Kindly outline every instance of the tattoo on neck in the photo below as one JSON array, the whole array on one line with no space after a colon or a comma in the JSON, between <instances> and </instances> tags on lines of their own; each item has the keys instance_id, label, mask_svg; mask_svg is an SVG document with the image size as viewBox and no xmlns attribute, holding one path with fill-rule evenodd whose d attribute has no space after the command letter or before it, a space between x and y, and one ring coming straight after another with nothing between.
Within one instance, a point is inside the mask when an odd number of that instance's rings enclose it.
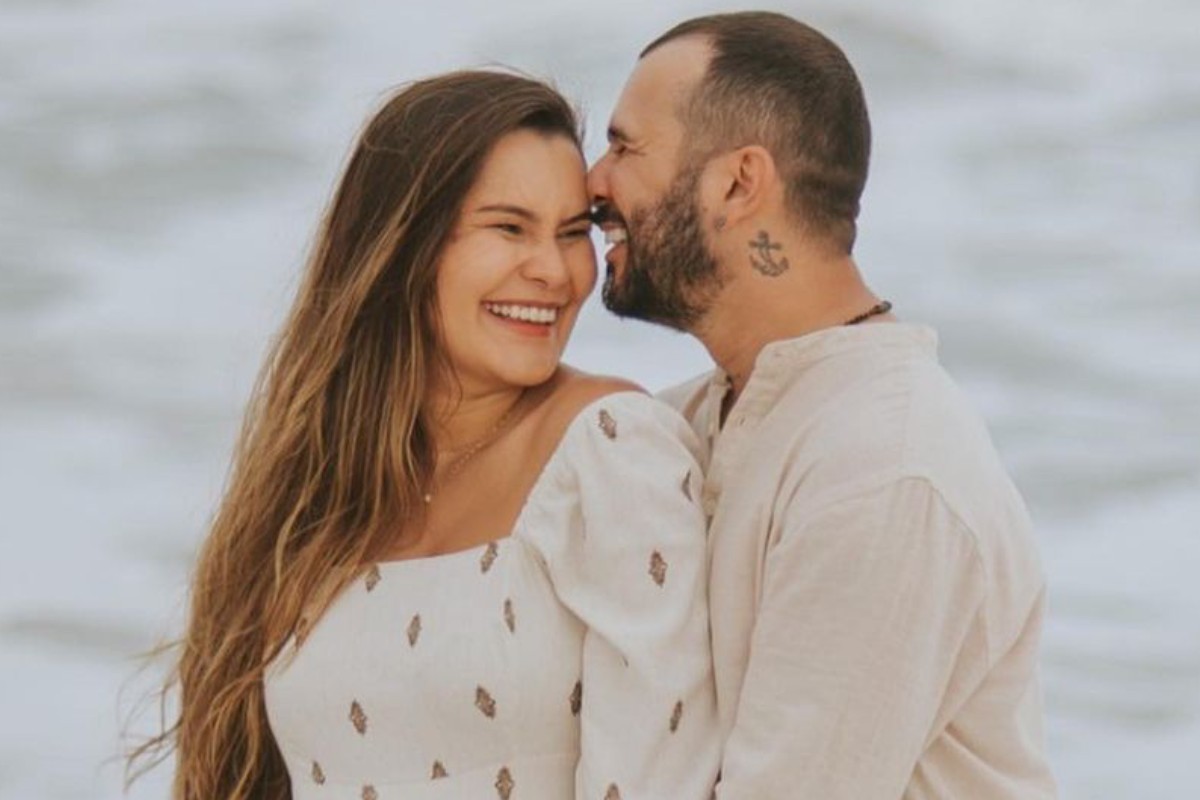
<instances>
[{"instance_id":1,"label":"tattoo on neck","mask_svg":"<svg viewBox=\"0 0 1200 800\"><path fill-rule=\"evenodd\" d=\"M756 239L748 243L751 249L750 260L752 267L764 275L770 277L775 277L789 269L789 263L786 257L776 260L771 251L782 251L782 245L776 242L772 242L766 230L760 230Z\"/></svg>"},{"instance_id":2,"label":"tattoo on neck","mask_svg":"<svg viewBox=\"0 0 1200 800\"><path fill-rule=\"evenodd\" d=\"M715 230L718 232L722 231L725 227L727 223L727 218L723 215L718 215L714 220L713 225Z\"/></svg>"}]
</instances>

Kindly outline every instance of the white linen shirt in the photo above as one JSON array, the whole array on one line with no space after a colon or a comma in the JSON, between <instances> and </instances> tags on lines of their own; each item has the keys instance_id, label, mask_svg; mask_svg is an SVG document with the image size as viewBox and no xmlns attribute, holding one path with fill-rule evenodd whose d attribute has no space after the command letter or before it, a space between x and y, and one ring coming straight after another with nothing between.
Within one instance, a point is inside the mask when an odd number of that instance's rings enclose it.
<instances>
[{"instance_id":1,"label":"white linen shirt","mask_svg":"<svg viewBox=\"0 0 1200 800\"><path fill-rule=\"evenodd\" d=\"M710 522L710 608L720 724L726 743L718 796L721 800L951 798L959 800L1029 800L1055 797L1054 783L1043 756L1037 649L1045 605L1045 589L1029 518L980 420L936 361L936 336L929 328L900 323L875 323L827 330L767 345L723 427L718 420L729 380L720 370L663 394L692 424L707 448L707 478L702 498Z\"/></svg>"}]
</instances>

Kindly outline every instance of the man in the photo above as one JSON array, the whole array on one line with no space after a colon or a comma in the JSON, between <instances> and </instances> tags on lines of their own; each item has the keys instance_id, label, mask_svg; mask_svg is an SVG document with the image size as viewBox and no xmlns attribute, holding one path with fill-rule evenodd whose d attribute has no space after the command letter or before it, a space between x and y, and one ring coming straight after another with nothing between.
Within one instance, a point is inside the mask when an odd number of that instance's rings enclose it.
<instances>
[{"instance_id":1,"label":"man","mask_svg":"<svg viewBox=\"0 0 1200 800\"><path fill-rule=\"evenodd\" d=\"M981 423L936 361L936 338L930 329L897 321L861 278L851 254L868 162L869 125L860 84L841 50L812 28L777 13L739 13L692 19L664 34L643 52L612 114L608 149L588 177L608 243L604 299L611 311L688 331L704 344L720 368L667 394L709 445L703 503L711 518L711 613L719 709L726 747L718 796L724 800L946 798L974 800L1050 798L1056 791L1043 755L1037 657L1045 590L1028 516Z\"/></svg>"}]
</instances>

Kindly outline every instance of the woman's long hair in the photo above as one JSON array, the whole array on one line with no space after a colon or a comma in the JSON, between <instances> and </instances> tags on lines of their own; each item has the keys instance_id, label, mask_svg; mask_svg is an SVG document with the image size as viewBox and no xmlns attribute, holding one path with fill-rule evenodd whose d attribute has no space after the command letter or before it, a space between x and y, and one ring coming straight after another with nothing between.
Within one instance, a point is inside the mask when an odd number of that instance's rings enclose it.
<instances>
[{"instance_id":1,"label":"woman's long hair","mask_svg":"<svg viewBox=\"0 0 1200 800\"><path fill-rule=\"evenodd\" d=\"M175 751L177 763L173 792L175 800L271 800L291 797L286 769L266 719L263 672L293 633L298 640L337 594L392 543L407 519L418 512L435 463L431 427L423 409L431 379L441 367L435 297L437 260L453 230L465 198L497 140L520 128L564 135L579 145L578 121L572 107L554 90L541 82L498 71L461 71L413 83L394 94L363 130L323 221L295 303L263 369L237 445L229 482L195 567L188 621L163 697L178 691L179 714L164 732L135 749L128 760L133 778Z\"/></svg>"}]
</instances>

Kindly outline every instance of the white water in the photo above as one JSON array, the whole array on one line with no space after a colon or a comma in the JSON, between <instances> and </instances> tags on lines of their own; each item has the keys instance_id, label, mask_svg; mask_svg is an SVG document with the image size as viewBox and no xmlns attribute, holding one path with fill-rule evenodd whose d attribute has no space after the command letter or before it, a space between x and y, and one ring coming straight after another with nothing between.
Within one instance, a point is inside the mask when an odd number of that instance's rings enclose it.
<instances>
[{"instance_id":1,"label":"white water","mask_svg":"<svg viewBox=\"0 0 1200 800\"><path fill-rule=\"evenodd\" d=\"M598 151L606 114L638 48L677 19L719 7L712 4L650 3L443 2L417 10L399 3L289 1L7 0L0 8L0 641L0 799L106 800L120 795L120 769L103 761L117 751L118 691L126 684L126 703L145 689L132 656L177 626L189 562L219 490L241 408L268 337L286 306L304 248L354 132L385 87L441 69L497 61L551 76L591 112L591 153ZM1200 3L1184 0L946 0L898 5L879 0L823 0L783 7L829 31L858 65L872 107L876 145L858 252L862 268L905 317L934 323L942 335L944 361L980 404L1036 516L1053 597L1044 650L1049 749L1066 798L1164 800L1200 796L1200 345ZM687 339L608 317L592 303L580 324L569 359L586 369L622 373L659 389L704 368L705 354ZM165 772L136 787L134 797L163 797Z\"/></svg>"}]
</instances>

